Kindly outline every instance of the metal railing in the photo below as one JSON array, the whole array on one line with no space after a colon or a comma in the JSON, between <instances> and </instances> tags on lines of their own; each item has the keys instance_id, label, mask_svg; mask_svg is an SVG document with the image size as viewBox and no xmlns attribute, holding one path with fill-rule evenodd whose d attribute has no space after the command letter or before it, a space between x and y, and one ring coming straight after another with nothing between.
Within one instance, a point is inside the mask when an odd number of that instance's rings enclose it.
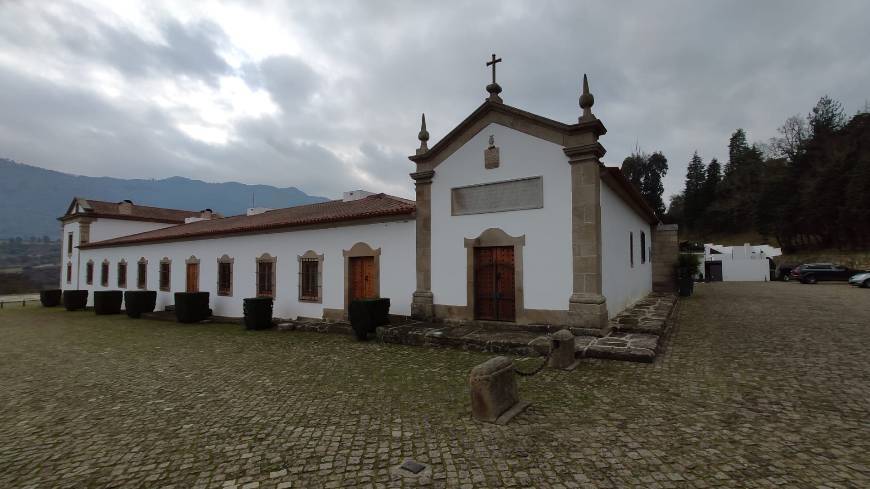
<instances>
[{"instance_id":1,"label":"metal railing","mask_svg":"<svg viewBox=\"0 0 870 489\"><path fill-rule=\"evenodd\" d=\"M6 300L0 300L0 309L3 309L12 306L26 307L28 302L33 302L40 303L40 298L24 298L26 299Z\"/></svg>"}]
</instances>

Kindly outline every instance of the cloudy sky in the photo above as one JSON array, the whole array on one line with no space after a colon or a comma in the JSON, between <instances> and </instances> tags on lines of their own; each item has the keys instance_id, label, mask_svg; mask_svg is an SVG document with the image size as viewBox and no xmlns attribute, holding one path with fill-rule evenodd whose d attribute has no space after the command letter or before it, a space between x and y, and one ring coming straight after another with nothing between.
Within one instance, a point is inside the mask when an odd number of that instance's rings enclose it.
<instances>
[{"instance_id":1,"label":"cloudy sky","mask_svg":"<svg viewBox=\"0 0 870 489\"><path fill-rule=\"evenodd\" d=\"M594 111L610 130L603 140L607 164L619 164L638 144L643 151L663 150L670 162L665 194L679 192L692 151L725 160L728 137L736 127L746 128L752 141L766 141L790 114L806 114L820 95L831 94L852 113L870 99L870 1L576 2L323 1L61 1L1 0L0 5L0 157L72 173L99 176L161 178L178 175L210 181L236 181L298 187L311 194L333 197L352 187L412 195L408 157L416 147L420 113L425 111L432 141L436 141L484 101L490 71L483 64L493 51L503 58L498 73L505 103L565 122L576 122L579 79L587 72L596 102Z\"/></svg>"}]
</instances>

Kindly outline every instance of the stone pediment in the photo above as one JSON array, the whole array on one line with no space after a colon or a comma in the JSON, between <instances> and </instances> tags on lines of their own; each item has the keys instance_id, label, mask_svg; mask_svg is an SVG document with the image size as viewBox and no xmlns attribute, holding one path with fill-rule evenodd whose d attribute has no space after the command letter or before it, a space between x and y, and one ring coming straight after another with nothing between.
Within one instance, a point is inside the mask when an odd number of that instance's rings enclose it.
<instances>
[{"instance_id":1,"label":"stone pediment","mask_svg":"<svg viewBox=\"0 0 870 489\"><path fill-rule=\"evenodd\" d=\"M600 121L595 119L574 124L567 124L544 117L498 102L487 100L457 126L427 151L408 157L419 166L417 171L432 170L490 124L498 124L541 139L566 147L589 143L595 138L606 133L606 129Z\"/></svg>"}]
</instances>

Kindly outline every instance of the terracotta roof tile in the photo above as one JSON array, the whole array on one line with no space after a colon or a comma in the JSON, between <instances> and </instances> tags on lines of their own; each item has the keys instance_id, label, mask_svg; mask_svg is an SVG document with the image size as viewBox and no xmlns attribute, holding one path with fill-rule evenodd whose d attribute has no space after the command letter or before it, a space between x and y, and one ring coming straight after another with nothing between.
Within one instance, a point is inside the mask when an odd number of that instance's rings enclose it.
<instances>
[{"instance_id":1,"label":"terracotta roof tile","mask_svg":"<svg viewBox=\"0 0 870 489\"><path fill-rule=\"evenodd\" d=\"M195 211L145 206L126 201L118 202L109 202L79 198L75 198L68 211L60 220L66 220L84 215L94 217L169 223L176 224L184 223L185 218L192 217L197 217L201 216L201 211ZM75 213L76 204L86 209L86 213Z\"/></svg>"},{"instance_id":2,"label":"terracotta roof tile","mask_svg":"<svg viewBox=\"0 0 870 489\"><path fill-rule=\"evenodd\" d=\"M416 208L414 201L383 194L378 194L351 201L338 200L273 210L250 216L243 215L193 222L128 236L81 245L81 248L94 248L205 237L263 232L279 229L390 216L413 215Z\"/></svg>"}]
</instances>

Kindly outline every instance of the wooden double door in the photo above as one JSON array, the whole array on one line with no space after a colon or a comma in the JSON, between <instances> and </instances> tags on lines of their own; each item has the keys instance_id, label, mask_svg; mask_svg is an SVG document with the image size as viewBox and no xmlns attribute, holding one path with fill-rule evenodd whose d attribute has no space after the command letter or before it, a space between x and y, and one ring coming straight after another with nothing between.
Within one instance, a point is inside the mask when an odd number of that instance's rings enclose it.
<instances>
[{"instance_id":1,"label":"wooden double door","mask_svg":"<svg viewBox=\"0 0 870 489\"><path fill-rule=\"evenodd\" d=\"M475 318L480 320L515 321L515 270L514 249L511 245L505 247L480 247L474 248L474 280Z\"/></svg>"},{"instance_id":2,"label":"wooden double door","mask_svg":"<svg viewBox=\"0 0 870 489\"><path fill-rule=\"evenodd\" d=\"M376 298L378 294L376 282L374 257L367 256L361 257L353 257L349 258L348 268L349 278L348 289L349 301L360 299Z\"/></svg>"}]
</instances>

